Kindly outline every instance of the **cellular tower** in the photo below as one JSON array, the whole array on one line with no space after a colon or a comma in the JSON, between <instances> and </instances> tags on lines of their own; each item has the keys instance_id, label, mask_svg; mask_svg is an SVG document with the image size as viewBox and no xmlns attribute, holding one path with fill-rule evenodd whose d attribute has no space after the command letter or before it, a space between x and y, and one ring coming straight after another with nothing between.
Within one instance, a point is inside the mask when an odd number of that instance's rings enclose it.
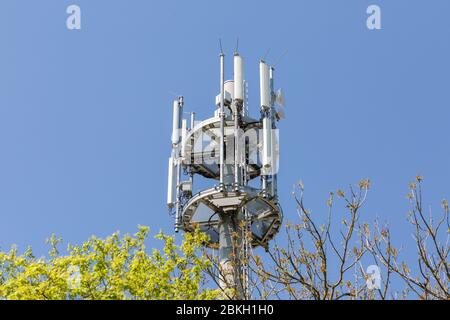
<instances>
[{"instance_id":1,"label":"cellular tower","mask_svg":"<svg viewBox=\"0 0 450 320\"><path fill-rule=\"evenodd\" d=\"M194 111L187 120L183 117L185 100L182 96L173 102L173 114L172 149L168 167L168 191L167 204L175 219L175 231L193 232L197 228L209 236L209 247L218 251L221 272L220 285L233 290L236 299L249 299L248 276L248 255L251 249L258 246L267 247L269 242L279 231L283 217L277 194L277 177L279 162L279 140L277 124L284 116L284 99L281 90L274 92L274 69L262 60L259 62L260 78L260 94L259 117L253 118L249 113L247 82L244 77L244 64L242 56L237 53L233 55L234 69L234 79L225 81L225 55L220 53L220 93L215 97L214 116L202 121L196 121Z\"/></svg>"}]
</instances>

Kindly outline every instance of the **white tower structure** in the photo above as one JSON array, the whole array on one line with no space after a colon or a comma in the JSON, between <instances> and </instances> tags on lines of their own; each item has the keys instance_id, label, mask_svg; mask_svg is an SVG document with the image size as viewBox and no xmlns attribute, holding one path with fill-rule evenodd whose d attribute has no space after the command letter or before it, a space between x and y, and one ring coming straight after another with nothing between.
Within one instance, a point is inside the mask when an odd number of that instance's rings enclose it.
<instances>
[{"instance_id":1,"label":"white tower structure","mask_svg":"<svg viewBox=\"0 0 450 320\"><path fill-rule=\"evenodd\" d=\"M235 299L249 299L247 258L250 248L259 246L267 247L268 243L278 232L282 223L282 212L277 193L278 151L278 139L277 122L282 118L282 114L276 106L277 102L282 101L281 90L274 92L274 69L260 60L260 119L251 118L248 114L247 95L247 84L244 78L243 59L237 52L234 56L234 79L225 81L225 54L220 54L220 92L216 99L216 110L213 117L196 123L192 112L189 127L187 119L183 119L184 98L180 97L173 102L172 152L169 159L167 204L175 215L175 231L181 229L187 232L193 232L197 227L208 235L210 240L208 246L218 250L222 274L221 286L234 289ZM212 184L193 193L194 179L197 175Z\"/></svg>"}]
</instances>

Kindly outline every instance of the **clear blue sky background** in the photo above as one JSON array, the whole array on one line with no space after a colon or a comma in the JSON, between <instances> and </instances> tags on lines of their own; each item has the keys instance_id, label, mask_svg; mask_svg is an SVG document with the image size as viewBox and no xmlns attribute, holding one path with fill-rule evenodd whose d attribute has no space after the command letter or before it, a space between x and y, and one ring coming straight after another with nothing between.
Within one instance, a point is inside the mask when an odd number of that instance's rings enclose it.
<instances>
[{"instance_id":1,"label":"clear blue sky background","mask_svg":"<svg viewBox=\"0 0 450 320\"><path fill-rule=\"evenodd\" d=\"M281 148L280 195L286 219L296 221L295 205L291 195L294 184L302 178L306 186L306 202L316 215L325 215L327 193L369 176L373 185L361 219L371 221L377 217L390 222L398 243L410 241L410 230L406 223L408 183L418 174L425 176L426 202L436 214L440 211L440 200L450 196L450 150L448 122L450 118L450 28L448 18L449 0L396 0L220 1L173 1L1 0L0 9L0 250L16 244L22 249L31 244L39 254L45 252L45 238L54 233L73 243L84 241L91 235L105 236L115 231L134 232L139 224L173 233L172 224L165 205L167 160L170 150L172 92L186 95L186 111L196 111L200 119L211 116L214 110L214 97L219 92L218 39L222 38L228 64L227 77L231 77L231 54L239 36L241 54L246 58L246 77L249 82L251 112L258 113L258 60L270 48L267 61L273 63L287 50L276 70L276 86L285 88L288 118L281 123ZM369 31L366 27L366 9L369 4L381 5L383 31ZM66 6L77 3L82 9L82 31L66 30ZM335 213L338 221L342 216L342 210Z\"/></svg>"}]
</instances>

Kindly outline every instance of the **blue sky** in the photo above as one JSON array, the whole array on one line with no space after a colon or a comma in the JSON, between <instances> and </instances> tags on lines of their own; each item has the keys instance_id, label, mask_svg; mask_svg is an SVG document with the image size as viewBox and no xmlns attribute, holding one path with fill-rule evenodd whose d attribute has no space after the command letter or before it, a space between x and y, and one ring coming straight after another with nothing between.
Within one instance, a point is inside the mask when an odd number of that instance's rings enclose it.
<instances>
[{"instance_id":1,"label":"blue sky","mask_svg":"<svg viewBox=\"0 0 450 320\"><path fill-rule=\"evenodd\" d=\"M368 177L373 183L361 220L389 221L398 243L410 242L410 230L406 223L408 183L418 174L425 176L425 202L435 214L440 213L440 200L450 196L450 159L448 123L450 118L449 76L450 72L450 28L448 24L449 0L390 0L226 1L170 1L2 0L0 9L0 249L5 250L15 243L22 249L31 244L38 253L45 253L45 240L52 232L73 243L84 241L91 235L105 236L115 231L134 232L138 224L150 226L153 231L174 232L165 204L167 159L170 151L172 93L185 95L186 111L196 111L199 119L211 116L214 110L214 98L219 89L218 38L222 41L228 64L226 76L232 77L231 56L238 36L240 52L245 58L250 94L250 110L255 116L258 111L258 60L269 50L266 61L274 63L287 51L276 67L276 85L286 92L288 118L280 124L281 136L280 196L286 219L296 222L295 206L291 196L293 186L300 178L306 185L306 204L318 215L325 215L328 193ZM382 9L382 30L370 31L366 28L366 7L377 3ZM71 4L80 5L82 13L82 30L70 31L66 28L66 7ZM343 212L338 210L335 219L340 220Z\"/></svg>"}]
</instances>

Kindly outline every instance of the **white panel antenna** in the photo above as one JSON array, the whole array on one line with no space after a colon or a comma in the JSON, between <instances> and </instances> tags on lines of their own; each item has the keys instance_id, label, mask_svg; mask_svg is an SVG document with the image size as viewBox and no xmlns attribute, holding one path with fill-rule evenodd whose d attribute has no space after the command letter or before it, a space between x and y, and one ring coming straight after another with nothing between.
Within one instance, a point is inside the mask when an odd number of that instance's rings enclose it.
<instances>
[{"instance_id":1,"label":"white panel antenna","mask_svg":"<svg viewBox=\"0 0 450 320\"><path fill-rule=\"evenodd\" d=\"M173 157L169 157L168 168L168 176L167 195L167 204L170 209L174 206L174 193L175 173L175 165Z\"/></svg>"},{"instance_id":2,"label":"white panel antenna","mask_svg":"<svg viewBox=\"0 0 450 320\"><path fill-rule=\"evenodd\" d=\"M272 167L272 123L271 119L266 117L267 118L263 118L263 138L262 163L264 168L268 169Z\"/></svg>"},{"instance_id":3,"label":"white panel antenna","mask_svg":"<svg viewBox=\"0 0 450 320\"><path fill-rule=\"evenodd\" d=\"M243 61L242 57L238 54L235 54L234 57L234 99L235 99L242 102L244 99L244 87L243 66Z\"/></svg>"},{"instance_id":4,"label":"white panel antenna","mask_svg":"<svg viewBox=\"0 0 450 320\"><path fill-rule=\"evenodd\" d=\"M172 130L172 137L171 142L172 140L172 145L177 145L179 141L180 120L181 115L180 108L179 100L174 100L173 103L173 120L172 125L173 123Z\"/></svg>"},{"instance_id":5,"label":"white panel antenna","mask_svg":"<svg viewBox=\"0 0 450 320\"><path fill-rule=\"evenodd\" d=\"M261 106L263 109L266 108L270 108L271 106L271 95L270 80L269 67L262 59L260 62L260 96Z\"/></svg>"},{"instance_id":6,"label":"white panel antenna","mask_svg":"<svg viewBox=\"0 0 450 320\"><path fill-rule=\"evenodd\" d=\"M184 158L185 156L186 143L187 131L187 119L182 119L181 132L181 157Z\"/></svg>"}]
</instances>

